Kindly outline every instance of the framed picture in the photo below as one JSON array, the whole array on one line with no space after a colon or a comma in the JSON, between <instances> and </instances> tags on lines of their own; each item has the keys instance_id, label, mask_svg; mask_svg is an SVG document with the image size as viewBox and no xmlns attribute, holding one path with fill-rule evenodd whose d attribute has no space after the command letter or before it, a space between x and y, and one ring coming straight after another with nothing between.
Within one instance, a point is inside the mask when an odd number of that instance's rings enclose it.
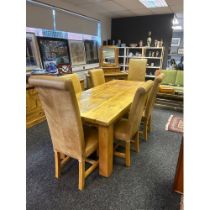
<instances>
[{"instance_id":1,"label":"framed picture","mask_svg":"<svg viewBox=\"0 0 210 210\"><path fill-rule=\"evenodd\" d=\"M61 75L64 74L68 74L72 73L72 68L70 64L58 64L57 66L59 74Z\"/></svg>"},{"instance_id":2,"label":"framed picture","mask_svg":"<svg viewBox=\"0 0 210 210\"><path fill-rule=\"evenodd\" d=\"M68 44L68 40L67 39L63 39L44 37L37 37L37 40L39 45L42 62L44 68L47 69L57 66L60 64L71 64L69 50Z\"/></svg>"},{"instance_id":3,"label":"framed picture","mask_svg":"<svg viewBox=\"0 0 210 210\"><path fill-rule=\"evenodd\" d=\"M179 48L177 53L181 55L185 54L184 53L184 49L183 48Z\"/></svg>"},{"instance_id":4,"label":"framed picture","mask_svg":"<svg viewBox=\"0 0 210 210\"><path fill-rule=\"evenodd\" d=\"M69 40L69 43L71 55L71 60L72 66L80 65L85 64L86 64L86 60L85 51L84 42L82 41L73 40Z\"/></svg>"},{"instance_id":5,"label":"framed picture","mask_svg":"<svg viewBox=\"0 0 210 210\"><path fill-rule=\"evenodd\" d=\"M180 44L180 38L172 38L171 45L172 46L179 46Z\"/></svg>"},{"instance_id":6,"label":"framed picture","mask_svg":"<svg viewBox=\"0 0 210 210\"><path fill-rule=\"evenodd\" d=\"M31 71L33 69L38 68L42 68L41 59L40 60L40 55L37 43L36 37L34 33L26 33L26 71Z\"/></svg>"},{"instance_id":7,"label":"framed picture","mask_svg":"<svg viewBox=\"0 0 210 210\"><path fill-rule=\"evenodd\" d=\"M84 41L86 56L86 63L89 64L95 63L99 63L98 50L98 46L97 41L91 40L86 40Z\"/></svg>"}]
</instances>

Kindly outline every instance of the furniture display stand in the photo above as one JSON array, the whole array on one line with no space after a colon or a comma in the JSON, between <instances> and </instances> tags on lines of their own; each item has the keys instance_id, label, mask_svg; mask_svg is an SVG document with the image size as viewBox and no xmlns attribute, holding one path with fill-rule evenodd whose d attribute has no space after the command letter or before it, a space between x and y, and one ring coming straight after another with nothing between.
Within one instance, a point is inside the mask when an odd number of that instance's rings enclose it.
<instances>
[{"instance_id":1,"label":"furniture display stand","mask_svg":"<svg viewBox=\"0 0 210 210\"><path fill-rule=\"evenodd\" d=\"M147 59L147 64L146 77L151 79L155 77L155 71L158 69L162 69L163 60L164 56L164 47L148 47L144 46L146 47L117 47L119 50L119 54L118 58L120 65L120 66L124 72L125 71L128 70L128 63L130 58L142 58Z\"/></svg>"}]
</instances>

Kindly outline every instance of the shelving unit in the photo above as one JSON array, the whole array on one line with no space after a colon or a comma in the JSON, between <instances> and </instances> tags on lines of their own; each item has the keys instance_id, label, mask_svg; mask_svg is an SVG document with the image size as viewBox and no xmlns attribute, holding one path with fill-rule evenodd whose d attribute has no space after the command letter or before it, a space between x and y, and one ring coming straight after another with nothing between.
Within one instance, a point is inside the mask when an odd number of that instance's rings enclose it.
<instances>
[{"instance_id":1,"label":"shelving unit","mask_svg":"<svg viewBox=\"0 0 210 210\"><path fill-rule=\"evenodd\" d=\"M155 70L163 68L162 67L164 55L164 47L116 47L119 48L119 57L118 55L120 65L122 70L124 71L128 70L128 63L130 58L138 58L147 59L147 65L146 76L150 78L154 78L154 76Z\"/></svg>"}]
</instances>

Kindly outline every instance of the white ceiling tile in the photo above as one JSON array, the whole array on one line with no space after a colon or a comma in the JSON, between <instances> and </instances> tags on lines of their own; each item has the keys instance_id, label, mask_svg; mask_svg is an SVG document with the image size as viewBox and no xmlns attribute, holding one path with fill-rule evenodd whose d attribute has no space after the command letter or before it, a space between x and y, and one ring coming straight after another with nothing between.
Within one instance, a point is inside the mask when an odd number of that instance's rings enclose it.
<instances>
[{"instance_id":1,"label":"white ceiling tile","mask_svg":"<svg viewBox=\"0 0 210 210\"><path fill-rule=\"evenodd\" d=\"M182 4L183 6L183 0L166 0L166 1L169 6L174 5L178 5Z\"/></svg>"},{"instance_id":2,"label":"white ceiling tile","mask_svg":"<svg viewBox=\"0 0 210 210\"><path fill-rule=\"evenodd\" d=\"M104 9L106 8L100 7L99 8L98 4L90 3L89 4L77 5L77 6L87 10L97 12L97 13L102 12L106 12L107 11L108 13L108 10Z\"/></svg>"},{"instance_id":3,"label":"white ceiling tile","mask_svg":"<svg viewBox=\"0 0 210 210\"><path fill-rule=\"evenodd\" d=\"M150 8L151 11L155 14L163 14L172 13L171 9L168 7L164 7L160 8Z\"/></svg>"},{"instance_id":4,"label":"white ceiling tile","mask_svg":"<svg viewBox=\"0 0 210 210\"><path fill-rule=\"evenodd\" d=\"M107 1L103 2L101 2L101 3L97 5L101 7L102 7L109 11L121 11L125 10L125 8L116 3L112 1Z\"/></svg>"},{"instance_id":5,"label":"white ceiling tile","mask_svg":"<svg viewBox=\"0 0 210 210\"><path fill-rule=\"evenodd\" d=\"M173 11L171 12L178 13L183 13L183 5L181 4L179 5L174 5L170 6L170 9Z\"/></svg>"},{"instance_id":6,"label":"white ceiling tile","mask_svg":"<svg viewBox=\"0 0 210 210\"><path fill-rule=\"evenodd\" d=\"M55 4L59 6L59 4L64 5L65 2L65 8L72 10L76 7L75 11L77 11L86 15L91 14L89 13L99 14L104 16L113 17L135 16L142 15L164 14L171 13L183 13L183 0L166 0L166 1L169 6L169 7L162 8L150 9L147 8L137 0L58 0L52 0L58 3ZM49 0L39 0L42 1L51 1Z\"/></svg>"},{"instance_id":7,"label":"white ceiling tile","mask_svg":"<svg viewBox=\"0 0 210 210\"><path fill-rule=\"evenodd\" d=\"M62 1L75 4L77 5L91 3L99 3L107 1L111 1L109 0L59 0Z\"/></svg>"},{"instance_id":8,"label":"white ceiling tile","mask_svg":"<svg viewBox=\"0 0 210 210\"><path fill-rule=\"evenodd\" d=\"M146 15L150 15L154 14L151 10L147 9L142 9L144 10L132 10L132 12L139 16Z\"/></svg>"},{"instance_id":9,"label":"white ceiling tile","mask_svg":"<svg viewBox=\"0 0 210 210\"><path fill-rule=\"evenodd\" d=\"M125 17L126 15L126 17L130 16L134 16L136 14L132 12L127 10L123 10L125 11L120 11L111 13L112 17L117 17L115 16L121 17L119 16Z\"/></svg>"},{"instance_id":10,"label":"white ceiling tile","mask_svg":"<svg viewBox=\"0 0 210 210\"><path fill-rule=\"evenodd\" d=\"M144 8L146 7L137 0L113 0L113 1L122 6L125 8L130 9L137 9Z\"/></svg>"}]
</instances>

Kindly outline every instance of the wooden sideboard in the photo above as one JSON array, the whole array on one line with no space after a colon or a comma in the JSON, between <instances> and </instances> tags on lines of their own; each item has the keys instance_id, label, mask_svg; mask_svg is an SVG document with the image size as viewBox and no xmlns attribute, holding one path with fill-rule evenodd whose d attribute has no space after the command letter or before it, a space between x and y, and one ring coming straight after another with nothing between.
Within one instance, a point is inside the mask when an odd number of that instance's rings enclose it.
<instances>
[{"instance_id":1,"label":"wooden sideboard","mask_svg":"<svg viewBox=\"0 0 210 210\"><path fill-rule=\"evenodd\" d=\"M28 128L45 120L45 115L41 105L41 103L39 99L37 91L32 87L30 87L27 83L26 90L26 127Z\"/></svg>"},{"instance_id":2,"label":"wooden sideboard","mask_svg":"<svg viewBox=\"0 0 210 210\"><path fill-rule=\"evenodd\" d=\"M26 84L26 128L29 128L45 120L46 118L39 99L37 91L34 89L35 88L28 85L30 84ZM83 91L84 89L84 80L80 80L81 85L82 89Z\"/></svg>"}]
</instances>

